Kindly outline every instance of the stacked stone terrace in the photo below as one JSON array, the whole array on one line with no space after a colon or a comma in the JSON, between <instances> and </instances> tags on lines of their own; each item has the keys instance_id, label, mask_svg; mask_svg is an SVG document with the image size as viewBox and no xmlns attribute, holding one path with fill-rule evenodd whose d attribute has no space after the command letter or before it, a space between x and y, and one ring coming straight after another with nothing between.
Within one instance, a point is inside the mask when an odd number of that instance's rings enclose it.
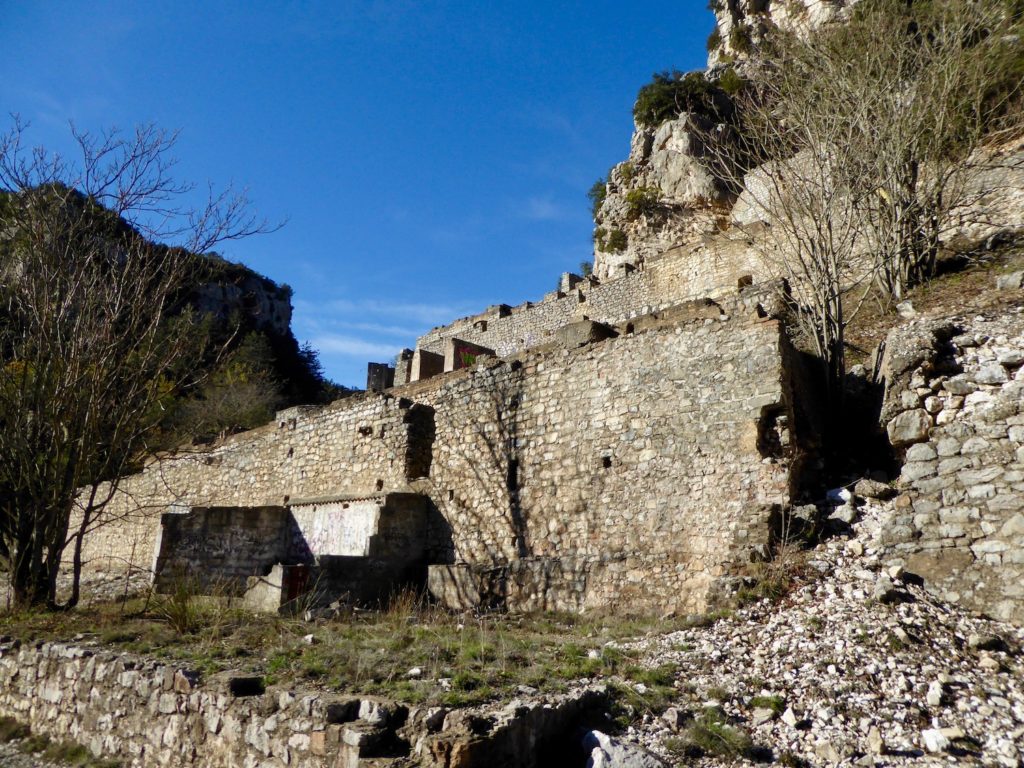
<instances>
[{"instance_id":1,"label":"stacked stone terrace","mask_svg":"<svg viewBox=\"0 0 1024 768\"><path fill-rule=\"evenodd\" d=\"M885 370L887 390L883 417L893 443L905 456L900 480L905 492L897 501L898 512L884 533L894 553L905 559L907 569L925 578L925 585L945 600L1021 625L1024 620L1024 311L1019 305L997 316L918 321L890 334Z\"/></svg>"}]
</instances>

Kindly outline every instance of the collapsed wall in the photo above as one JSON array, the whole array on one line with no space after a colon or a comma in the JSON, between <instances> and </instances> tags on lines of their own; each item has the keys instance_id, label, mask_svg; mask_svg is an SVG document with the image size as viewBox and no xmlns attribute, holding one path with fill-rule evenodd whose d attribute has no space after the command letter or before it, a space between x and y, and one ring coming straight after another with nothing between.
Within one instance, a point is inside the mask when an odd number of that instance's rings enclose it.
<instances>
[{"instance_id":1,"label":"collapsed wall","mask_svg":"<svg viewBox=\"0 0 1024 768\"><path fill-rule=\"evenodd\" d=\"M465 568L439 575L438 592L447 601L453 578L470 603L496 596L509 607L583 609L609 605L636 611L703 610L730 575L767 550L778 513L791 502L796 473L794 400L798 366L780 322L763 317L764 294L749 290L725 303L700 302L634 321L617 337L575 348L577 336L564 332L563 343L499 362L492 359L447 375L317 409L296 409L280 414L274 424L231 438L213 448L152 463L141 474L125 479L108 514L126 519L96 533L86 554L93 564L150 563L162 512L193 507L302 507L311 497L410 490L426 497L426 562ZM485 583L479 574L495 567Z\"/></svg>"},{"instance_id":2,"label":"collapsed wall","mask_svg":"<svg viewBox=\"0 0 1024 768\"><path fill-rule=\"evenodd\" d=\"M903 493L897 501L898 511L886 531L886 543L910 571L922 577L927 588L943 599L1009 622L1024 623L1024 312L1019 305L999 315L914 321L894 331L888 337L882 371L886 380L882 420L895 447L905 458L900 478Z\"/></svg>"}]
</instances>

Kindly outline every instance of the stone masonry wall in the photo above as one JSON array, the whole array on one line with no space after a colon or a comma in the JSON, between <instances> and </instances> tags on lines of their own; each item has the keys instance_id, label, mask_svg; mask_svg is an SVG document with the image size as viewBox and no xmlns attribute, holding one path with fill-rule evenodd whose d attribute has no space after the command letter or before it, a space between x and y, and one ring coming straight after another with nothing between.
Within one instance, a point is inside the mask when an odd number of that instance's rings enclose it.
<instances>
[{"instance_id":1,"label":"stone masonry wall","mask_svg":"<svg viewBox=\"0 0 1024 768\"><path fill-rule=\"evenodd\" d=\"M519 565L509 586L528 604L568 610L613 605L636 611L703 610L724 578L767 548L776 511L790 503L793 400L788 342L779 322L761 318L764 294L752 289L728 303L699 302L635 320L635 331L577 348L546 347L503 362L489 358L466 369L322 409L282 415L275 424L237 437L208 451L161 462L125 482L118 510L140 500L148 510L165 511L168 506L261 506L379 485L385 490L410 490L428 497L428 562L491 566L536 559L537 566ZM108 536L93 542L92 555L123 556L131 545L142 563L152 554L153 516L135 527L110 527ZM550 583L551 591L538 593L532 584Z\"/></svg>"},{"instance_id":2,"label":"stone masonry wall","mask_svg":"<svg viewBox=\"0 0 1024 768\"><path fill-rule=\"evenodd\" d=\"M882 417L894 445L905 458L899 482L905 493L898 499L899 512L887 530L887 541L894 553L905 560L906 569L923 577L928 588L944 599L1003 620L1024 623L1024 362L1024 312L1019 306L999 316L915 321L893 332L888 339L885 364L886 391Z\"/></svg>"},{"instance_id":3,"label":"stone masonry wall","mask_svg":"<svg viewBox=\"0 0 1024 768\"><path fill-rule=\"evenodd\" d=\"M410 387L406 394L435 407L435 455L429 478L418 484L434 501L446 526L434 539L434 562L494 565L526 558L559 559L560 582L578 580L577 595L534 607L575 608L614 606L627 610L704 610L717 581L767 548L773 511L790 503L790 470L784 445L789 442L789 384L784 364L786 340L777 321L758 320L751 310L750 316L673 324L567 351L490 364L468 376L452 376L433 389ZM519 568L519 581L533 579L529 569ZM535 573L551 573L543 562Z\"/></svg>"},{"instance_id":4,"label":"stone masonry wall","mask_svg":"<svg viewBox=\"0 0 1024 768\"><path fill-rule=\"evenodd\" d=\"M275 688L264 690L262 678L224 674L207 679L192 671L133 656L58 643L21 644L0 642L0 713L29 725L34 733L81 744L97 756L114 759L127 768L345 768L358 765L414 764L430 768L476 768L506 764L534 768L546 752L545 743L574 733L584 712L604 703L600 690L582 690L477 710L448 711L438 707L410 707L378 699Z\"/></svg>"},{"instance_id":5,"label":"stone masonry wall","mask_svg":"<svg viewBox=\"0 0 1024 768\"><path fill-rule=\"evenodd\" d=\"M295 408L280 412L272 424L234 436L209 449L200 449L151 462L142 473L123 479L119 491L103 514L111 523L98 528L86 540L85 558L91 569L134 567L151 568L160 515L172 509L183 511L192 506L220 506L229 507L283 505L291 498L346 494L371 494L380 490L402 488L411 477L425 470L422 443L413 405L388 395L369 394L340 400L322 408Z\"/></svg>"},{"instance_id":6,"label":"stone masonry wall","mask_svg":"<svg viewBox=\"0 0 1024 768\"><path fill-rule=\"evenodd\" d=\"M719 299L736 295L739 277L753 275L756 283L768 278L750 250L740 243L722 237L712 242L671 249L660 256L651 258L643 269L598 283L585 280L568 291L550 293L542 302L525 304L510 308L504 316L496 309L459 320L425 334L417 342L418 348L443 354L445 340L453 337L494 349L498 356L506 356L550 342L555 331L567 324L584 318L613 325L690 300L707 297Z\"/></svg>"}]
</instances>

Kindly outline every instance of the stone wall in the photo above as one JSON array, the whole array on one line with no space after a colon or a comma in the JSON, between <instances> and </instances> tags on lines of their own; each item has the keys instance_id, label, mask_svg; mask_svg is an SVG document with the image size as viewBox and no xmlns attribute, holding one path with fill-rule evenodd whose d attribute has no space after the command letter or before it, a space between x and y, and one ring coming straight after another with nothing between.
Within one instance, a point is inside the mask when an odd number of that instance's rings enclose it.
<instances>
[{"instance_id":1,"label":"stone wall","mask_svg":"<svg viewBox=\"0 0 1024 768\"><path fill-rule=\"evenodd\" d=\"M435 535L433 562L491 567L539 557L534 566L520 565L501 577L506 595L534 595L516 604L568 610L610 605L624 610L704 610L722 578L767 549L773 513L791 503L789 458L792 399L787 343L778 322L761 320L751 311L743 317L678 321L570 351L534 353L487 366L469 376L449 376L435 386L411 387L404 394L434 407L436 438L431 474L416 485L433 500L446 527Z\"/></svg>"},{"instance_id":2,"label":"stone wall","mask_svg":"<svg viewBox=\"0 0 1024 768\"><path fill-rule=\"evenodd\" d=\"M465 710L449 713L442 708L409 707L382 700L279 689L264 690L262 678L227 674L204 680L196 672L127 655L55 643L28 645L5 642L0 643L0 713L29 725L34 733L82 744L95 755L120 761L127 768L185 767L230 768L354 768L359 765L390 764L391 760L434 768L480 768L497 765L533 768L543 754L545 743L570 736L586 710L604 704L601 692L582 690L549 699L516 700L510 705L486 711Z\"/></svg>"},{"instance_id":3,"label":"stone wall","mask_svg":"<svg viewBox=\"0 0 1024 768\"><path fill-rule=\"evenodd\" d=\"M296 501L291 507L194 507L187 513L166 513L161 517L154 571L154 587L161 592L171 592L184 580L195 584L204 595L244 595L247 606L256 610L276 612L313 587L317 593L304 599L310 608L320 599L326 604L346 594L354 604L376 604L406 584L422 584L426 567L427 517L424 497L410 493L381 493L368 497L331 497Z\"/></svg>"},{"instance_id":4,"label":"stone wall","mask_svg":"<svg viewBox=\"0 0 1024 768\"><path fill-rule=\"evenodd\" d=\"M749 289L728 302L695 302L633 320L614 338L586 343L595 333L559 334L563 347L552 345L505 360L486 358L465 369L326 408L281 415L273 425L238 436L210 450L154 464L141 475L127 479L116 509L141 502L145 509L165 511L169 505L228 506L290 505L298 520L319 503L319 522L305 526L311 536L332 534L328 523L354 513L308 497L371 486L371 491L410 491L426 498L426 563L511 568L500 580L509 606L573 609L614 606L630 611L703 610L726 578L768 547L774 519L791 501L795 362L779 322L762 318L766 293ZM92 546L108 556L126 557L130 545L141 555L153 532L143 525L119 528Z\"/></svg>"},{"instance_id":5,"label":"stone wall","mask_svg":"<svg viewBox=\"0 0 1024 768\"><path fill-rule=\"evenodd\" d=\"M219 506L242 507L285 505L293 498L348 494L372 494L384 489L400 489L412 478L428 471L430 455L430 434L423 431L415 405L388 395L369 394L340 400L325 407L299 407L280 412L272 424L234 436L208 449L198 448L150 462L142 473L123 479L118 492L105 511L102 520L109 522L89 534L84 555L92 569L134 567L151 568L160 515L170 509L184 512L191 507Z\"/></svg>"},{"instance_id":6,"label":"stone wall","mask_svg":"<svg viewBox=\"0 0 1024 768\"><path fill-rule=\"evenodd\" d=\"M529 302L515 307L496 306L478 315L460 319L444 327L436 328L418 339L417 349L443 355L446 341L456 338L495 350L497 356L507 356L551 342L556 331L567 324L584 319L614 325L691 300L704 297L731 299L737 297L739 278L751 274L759 284L768 277L753 253L743 243L721 238L673 248L647 261L644 268L621 273L618 277L602 281L584 280L566 291L556 291L536 303ZM405 383L405 379L398 377L396 383Z\"/></svg>"},{"instance_id":7,"label":"stone wall","mask_svg":"<svg viewBox=\"0 0 1024 768\"><path fill-rule=\"evenodd\" d=\"M904 493L898 500L899 510L885 535L892 552L904 560L906 569L923 577L928 588L944 599L1010 622L1024 623L1024 367L1024 314L1018 306L999 316L914 321L889 334L883 368L887 383L881 420L898 452L905 460L899 480Z\"/></svg>"}]
</instances>

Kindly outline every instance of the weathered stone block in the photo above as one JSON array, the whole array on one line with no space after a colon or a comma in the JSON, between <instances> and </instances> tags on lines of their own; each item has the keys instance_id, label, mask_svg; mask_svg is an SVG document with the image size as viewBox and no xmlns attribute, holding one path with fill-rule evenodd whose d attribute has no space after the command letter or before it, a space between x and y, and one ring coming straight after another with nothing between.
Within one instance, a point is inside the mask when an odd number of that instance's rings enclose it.
<instances>
[{"instance_id":1,"label":"weathered stone block","mask_svg":"<svg viewBox=\"0 0 1024 768\"><path fill-rule=\"evenodd\" d=\"M887 426L887 430L891 443L898 447L920 442L926 439L932 424L931 418L927 412L922 409L915 409L901 413L891 420Z\"/></svg>"}]
</instances>

